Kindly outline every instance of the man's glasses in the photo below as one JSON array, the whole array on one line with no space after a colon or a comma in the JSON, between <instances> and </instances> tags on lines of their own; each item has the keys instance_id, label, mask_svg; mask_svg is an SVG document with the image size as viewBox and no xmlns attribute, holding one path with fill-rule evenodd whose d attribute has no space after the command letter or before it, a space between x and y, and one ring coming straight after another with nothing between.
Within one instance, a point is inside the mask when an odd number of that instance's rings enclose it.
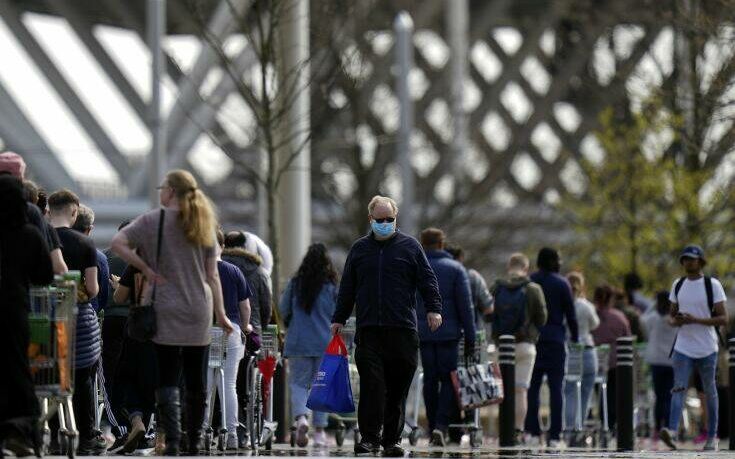
<instances>
[{"instance_id":1,"label":"man's glasses","mask_svg":"<svg viewBox=\"0 0 735 459\"><path fill-rule=\"evenodd\" d=\"M373 220L378 223L392 223L395 221L395 217L393 217L377 218L373 217Z\"/></svg>"}]
</instances>

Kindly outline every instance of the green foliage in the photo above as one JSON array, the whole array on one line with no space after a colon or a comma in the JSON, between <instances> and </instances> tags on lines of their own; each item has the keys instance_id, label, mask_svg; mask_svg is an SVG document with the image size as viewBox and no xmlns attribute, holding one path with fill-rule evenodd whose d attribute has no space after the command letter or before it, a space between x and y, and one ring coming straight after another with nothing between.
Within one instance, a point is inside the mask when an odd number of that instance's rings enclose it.
<instances>
[{"instance_id":1,"label":"green foliage","mask_svg":"<svg viewBox=\"0 0 735 459\"><path fill-rule=\"evenodd\" d=\"M713 184L713 171L700 167L685 167L672 151L671 145L676 146L679 120L654 101L642 112L619 116L610 108L600 114L600 128L596 135L605 155L597 164L584 159L579 163L587 181L586 191L582 195L566 194L558 205L573 219L574 238L564 249L568 261L567 265L585 271L590 285L607 282L620 285L622 277L629 272L637 272L643 279L647 290L651 291L669 288L673 279L681 273L677 258L682 247L690 242L704 246L710 263L708 271L721 277L729 272L729 263L735 253L735 244L729 230L732 223L732 194L729 187Z\"/></svg>"}]
</instances>

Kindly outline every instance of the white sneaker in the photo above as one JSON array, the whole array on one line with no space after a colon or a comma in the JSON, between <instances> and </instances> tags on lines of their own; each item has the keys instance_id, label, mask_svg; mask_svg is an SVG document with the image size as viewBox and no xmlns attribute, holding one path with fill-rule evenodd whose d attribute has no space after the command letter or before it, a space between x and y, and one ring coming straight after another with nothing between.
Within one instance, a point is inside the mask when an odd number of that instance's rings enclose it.
<instances>
[{"instance_id":1,"label":"white sneaker","mask_svg":"<svg viewBox=\"0 0 735 459\"><path fill-rule=\"evenodd\" d=\"M552 449L565 449L566 447L566 443L562 440L559 439L555 440L549 440L548 446Z\"/></svg>"},{"instance_id":2,"label":"white sneaker","mask_svg":"<svg viewBox=\"0 0 735 459\"><path fill-rule=\"evenodd\" d=\"M525 440L524 444L527 446L540 446L541 444L541 440L540 436L528 435Z\"/></svg>"},{"instance_id":3,"label":"white sneaker","mask_svg":"<svg viewBox=\"0 0 735 459\"><path fill-rule=\"evenodd\" d=\"M328 446L328 439L325 431L323 430L317 430L313 435L313 445L316 447L324 447Z\"/></svg>"},{"instance_id":4,"label":"white sneaker","mask_svg":"<svg viewBox=\"0 0 735 459\"><path fill-rule=\"evenodd\" d=\"M238 439L237 434L229 433L228 433L226 437L226 450L232 451L236 451L239 449L238 446Z\"/></svg>"},{"instance_id":5,"label":"white sneaker","mask_svg":"<svg viewBox=\"0 0 735 459\"><path fill-rule=\"evenodd\" d=\"M717 451L718 449L718 439L716 438L707 438L706 442L703 448L703 451Z\"/></svg>"},{"instance_id":6,"label":"white sneaker","mask_svg":"<svg viewBox=\"0 0 735 459\"><path fill-rule=\"evenodd\" d=\"M309 428L309 424L306 416L301 416L296 422L296 445L302 448L307 446L309 439L308 434Z\"/></svg>"}]
</instances>

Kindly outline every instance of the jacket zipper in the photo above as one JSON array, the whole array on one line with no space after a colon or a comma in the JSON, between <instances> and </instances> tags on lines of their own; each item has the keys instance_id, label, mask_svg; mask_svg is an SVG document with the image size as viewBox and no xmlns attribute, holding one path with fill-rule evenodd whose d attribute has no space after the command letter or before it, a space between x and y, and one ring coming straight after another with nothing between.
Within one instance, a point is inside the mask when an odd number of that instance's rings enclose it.
<instances>
[{"instance_id":1,"label":"jacket zipper","mask_svg":"<svg viewBox=\"0 0 735 459\"><path fill-rule=\"evenodd\" d=\"M379 294L378 301L379 299L378 310L378 326L382 326L382 308L383 304L382 297L382 270L383 250L382 246L379 251L378 279L378 288Z\"/></svg>"}]
</instances>

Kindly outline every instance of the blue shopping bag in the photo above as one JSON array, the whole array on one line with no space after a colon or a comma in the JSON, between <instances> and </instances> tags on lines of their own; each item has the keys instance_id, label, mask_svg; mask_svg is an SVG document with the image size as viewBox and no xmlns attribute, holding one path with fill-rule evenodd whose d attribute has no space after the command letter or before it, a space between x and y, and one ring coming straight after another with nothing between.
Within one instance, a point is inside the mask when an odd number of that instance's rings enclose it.
<instances>
[{"instance_id":1,"label":"blue shopping bag","mask_svg":"<svg viewBox=\"0 0 735 459\"><path fill-rule=\"evenodd\" d=\"M355 408L349 376L349 368L346 345L339 335L335 335L330 342L321 363L316 377L312 385L310 394L306 404L308 408L315 411L338 413L353 413Z\"/></svg>"}]
</instances>

